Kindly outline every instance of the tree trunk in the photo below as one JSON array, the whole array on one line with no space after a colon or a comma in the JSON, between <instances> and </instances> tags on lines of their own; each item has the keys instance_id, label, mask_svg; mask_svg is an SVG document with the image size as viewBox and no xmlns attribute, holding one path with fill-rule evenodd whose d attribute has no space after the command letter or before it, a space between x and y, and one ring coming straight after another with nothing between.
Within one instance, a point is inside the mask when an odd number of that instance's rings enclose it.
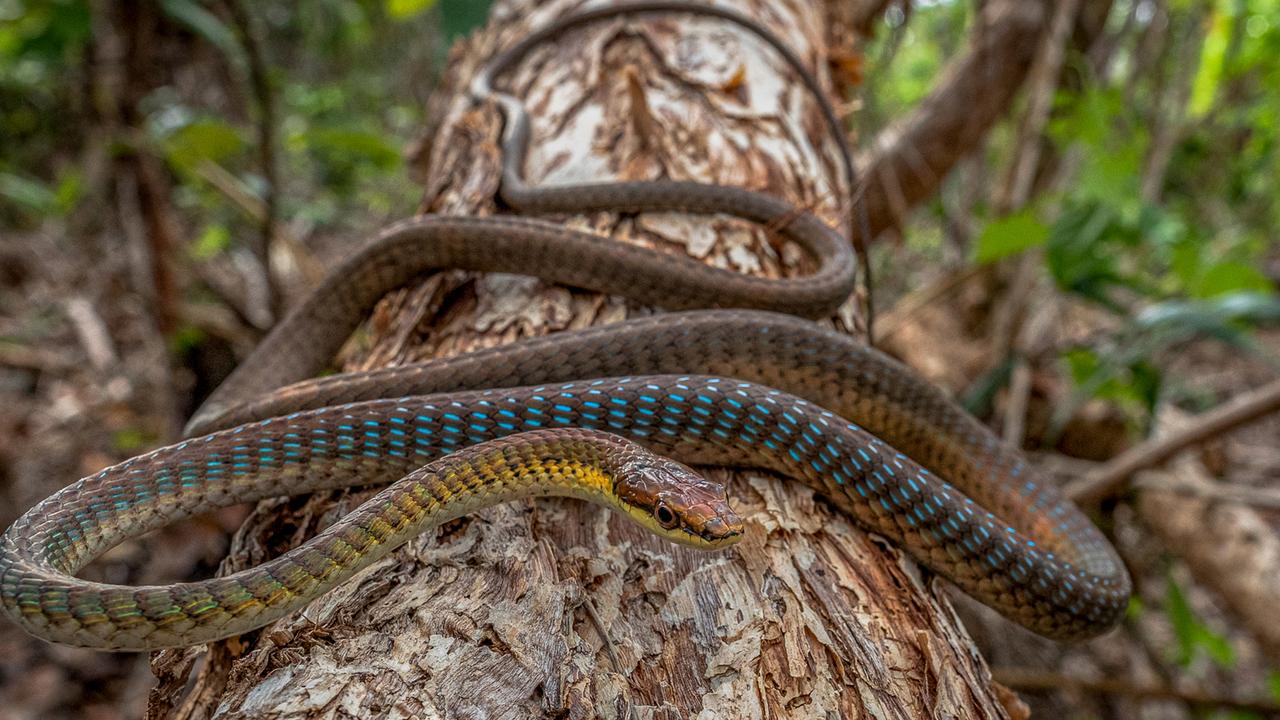
<instances>
[{"instance_id":1,"label":"tree trunk","mask_svg":"<svg viewBox=\"0 0 1280 720\"><path fill-rule=\"evenodd\" d=\"M726 482L749 527L746 539L730 550L709 555L666 544L602 508L556 498L519 502L463 518L408 544L298 615L244 639L214 646L199 666L199 650L159 653L152 662L162 681L152 698L152 714L197 717L219 710L225 717L686 718L1007 717L1000 695L940 590L897 552L867 536L805 486L765 474L706 470ZM536 183L672 178L736 185L778 194L836 224L844 218L841 163L812 98L762 41L733 24L687 16L651 14L597 22L535 51L501 84L523 98L532 115L533 141L524 176ZM390 295L375 312L367 343L347 367L366 368L441 356L568 328L610 322L651 311L620 299L553 286L530 278L447 272ZM425 178L424 212L483 215L495 212L501 118L495 107L473 106L459 90L496 51L575 6L575 2L497 1L488 27L456 48L436 105L440 120ZM566 218L568 224L752 274L804 274L801 254L734 220L653 213L636 217L600 216ZM226 571L252 564L312 534L369 495L350 493L263 504L237 537ZM820 4L755 0L734 7L768 24L822 75L827 55ZM185 702L177 700L197 664L202 674ZM856 327L854 303L848 303L838 326Z\"/></svg>"}]
</instances>

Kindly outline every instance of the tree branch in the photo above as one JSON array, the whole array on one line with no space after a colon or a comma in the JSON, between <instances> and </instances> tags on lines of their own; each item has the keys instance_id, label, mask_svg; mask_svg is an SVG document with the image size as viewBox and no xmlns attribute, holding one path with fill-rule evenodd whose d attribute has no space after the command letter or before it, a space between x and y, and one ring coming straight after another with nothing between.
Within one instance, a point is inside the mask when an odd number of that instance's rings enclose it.
<instances>
[{"instance_id":1,"label":"tree branch","mask_svg":"<svg viewBox=\"0 0 1280 720\"><path fill-rule=\"evenodd\" d=\"M1280 410L1280 379L1243 394L1196 418L1185 426L1162 437L1154 438L1136 446L1118 456L1087 476L1067 486L1066 493L1079 503L1093 503L1113 494L1136 472L1161 464L1183 450L1223 434Z\"/></svg>"},{"instance_id":2,"label":"tree branch","mask_svg":"<svg viewBox=\"0 0 1280 720\"><path fill-rule=\"evenodd\" d=\"M934 193L952 167L980 142L992 126L1004 116L1027 75L1051 16L1043 0L992 0L986 4L974 28L968 52L953 62L936 89L908 116L881 132L859 163L872 238L901 223L906 210Z\"/></svg>"}]
</instances>

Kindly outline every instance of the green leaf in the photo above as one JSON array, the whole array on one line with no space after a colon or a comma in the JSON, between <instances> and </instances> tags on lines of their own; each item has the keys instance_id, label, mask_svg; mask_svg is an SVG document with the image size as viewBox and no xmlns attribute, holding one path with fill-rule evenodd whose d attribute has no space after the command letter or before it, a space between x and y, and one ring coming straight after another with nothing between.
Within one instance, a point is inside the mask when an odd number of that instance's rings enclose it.
<instances>
[{"instance_id":1,"label":"green leaf","mask_svg":"<svg viewBox=\"0 0 1280 720\"><path fill-rule=\"evenodd\" d=\"M385 7L388 16L393 19L403 21L414 17L431 9L437 4L437 0L386 0Z\"/></svg>"},{"instance_id":2,"label":"green leaf","mask_svg":"<svg viewBox=\"0 0 1280 720\"><path fill-rule=\"evenodd\" d=\"M163 143L169 162L179 169L189 172L193 170L203 161L219 163L241 152L247 147L238 129L226 123L215 120L204 120L188 124L170 135Z\"/></svg>"},{"instance_id":3,"label":"green leaf","mask_svg":"<svg viewBox=\"0 0 1280 720\"><path fill-rule=\"evenodd\" d=\"M178 327L173 334L169 342L171 354L178 357L182 357L194 349L205 340L205 333L196 326L184 324Z\"/></svg>"},{"instance_id":4,"label":"green leaf","mask_svg":"<svg viewBox=\"0 0 1280 720\"><path fill-rule=\"evenodd\" d=\"M1197 621L1180 587L1170 576L1167 580L1166 601L1166 611L1174 632L1178 645L1176 661L1179 665L1188 666L1194 656Z\"/></svg>"},{"instance_id":5,"label":"green leaf","mask_svg":"<svg viewBox=\"0 0 1280 720\"><path fill-rule=\"evenodd\" d=\"M989 263L1044 244L1049 239L1049 228L1037 218L1032 210L1025 210L1006 216L988 224L977 240L975 254L975 261L982 264Z\"/></svg>"},{"instance_id":6,"label":"green leaf","mask_svg":"<svg viewBox=\"0 0 1280 720\"><path fill-rule=\"evenodd\" d=\"M1126 609L1126 618L1130 620L1135 620L1141 617L1145 610L1144 604L1139 596L1133 595L1130 599Z\"/></svg>"},{"instance_id":7,"label":"green leaf","mask_svg":"<svg viewBox=\"0 0 1280 720\"><path fill-rule=\"evenodd\" d=\"M1200 645L1214 662L1222 668L1232 668L1235 663L1234 651L1227 639L1221 635L1213 632L1201 624L1197 639Z\"/></svg>"},{"instance_id":8,"label":"green leaf","mask_svg":"<svg viewBox=\"0 0 1280 720\"><path fill-rule=\"evenodd\" d=\"M38 180L10 173L0 172L0 196L22 206L27 210L42 214L50 213L57 204L56 194Z\"/></svg>"},{"instance_id":9,"label":"green leaf","mask_svg":"<svg viewBox=\"0 0 1280 720\"><path fill-rule=\"evenodd\" d=\"M1220 9L1215 9L1212 14L1209 29L1202 46L1199 65L1193 82L1191 96L1188 103L1188 112L1193 117L1202 117L1212 108L1224 70L1225 52L1229 42L1233 22L1231 16Z\"/></svg>"},{"instance_id":10,"label":"green leaf","mask_svg":"<svg viewBox=\"0 0 1280 720\"><path fill-rule=\"evenodd\" d=\"M1076 387L1073 401L1059 407L1055 412L1052 427L1060 429L1083 400L1098 398L1134 407L1150 414L1154 408L1163 386L1163 376L1159 369L1146 360L1146 353L1133 357L1121 352L1115 356L1102 356L1088 348L1073 348L1063 354Z\"/></svg>"},{"instance_id":11,"label":"green leaf","mask_svg":"<svg viewBox=\"0 0 1280 720\"><path fill-rule=\"evenodd\" d=\"M1001 363L976 379L963 394L961 398L961 404L970 413L981 417L989 414L999 391L1009 383L1016 360L1011 354Z\"/></svg>"},{"instance_id":12,"label":"green leaf","mask_svg":"<svg viewBox=\"0 0 1280 720\"><path fill-rule=\"evenodd\" d=\"M388 170L397 167L402 159L397 148L385 140L381 135L356 130L340 129L320 129L307 133L307 140L313 148L340 155L362 159L381 169Z\"/></svg>"},{"instance_id":13,"label":"green leaf","mask_svg":"<svg viewBox=\"0 0 1280 720\"><path fill-rule=\"evenodd\" d=\"M154 444L157 440L154 435L140 428L130 427L116 431L113 435L112 440L113 449L119 453L134 454L144 448Z\"/></svg>"},{"instance_id":14,"label":"green leaf","mask_svg":"<svg viewBox=\"0 0 1280 720\"><path fill-rule=\"evenodd\" d=\"M1209 298L1236 292L1267 292L1274 289L1270 280L1256 267L1241 262L1231 261L1221 261L1211 266L1202 273L1192 289L1196 297Z\"/></svg>"},{"instance_id":15,"label":"green leaf","mask_svg":"<svg viewBox=\"0 0 1280 720\"><path fill-rule=\"evenodd\" d=\"M0 199L7 199L29 213L41 216L66 215L81 198L83 189L80 175L77 170L68 171L55 186L51 187L37 179L13 173L0 172Z\"/></svg>"},{"instance_id":16,"label":"green leaf","mask_svg":"<svg viewBox=\"0 0 1280 720\"><path fill-rule=\"evenodd\" d=\"M1231 668L1235 662L1234 652L1227 640L1204 625L1195 614L1177 582L1170 575L1167 579L1166 609L1179 645L1176 662L1184 667L1190 664L1197 654L1197 650L1203 650L1215 663L1224 668Z\"/></svg>"},{"instance_id":17,"label":"green leaf","mask_svg":"<svg viewBox=\"0 0 1280 720\"><path fill-rule=\"evenodd\" d=\"M1142 274L1126 271L1128 264L1121 261L1124 255L1142 246L1143 236L1135 227L1133 218L1128 218L1116 207L1093 200L1067 203L1051 229L1046 250L1047 265L1058 286L1102 305L1121 315L1126 315L1126 307L1113 296L1119 288L1129 293L1154 294L1149 278Z\"/></svg>"},{"instance_id":18,"label":"green leaf","mask_svg":"<svg viewBox=\"0 0 1280 720\"><path fill-rule=\"evenodd\" d=\"M1280 671L1273 670L1268 673L1267 680L1267 687L1272 697L1278 702L1280 702Z\"/></svg>"},{"instance_id":19,"label":"green leaf","mask_svg":"<svg viewBox=\"0 0 1280 720\"><path fill-rule=\"evenodd\" d=\"M79 172L74 171L67 173L54 189L54 200L58 210L64 214L70 211L80 200L83 195L83 182Z\"/></svg>"},{"instance_id":20,"label":"green leaf","mask_svg":"<svg viewBox=\"0 0 1280 720\"><path fill-rule=\"evenodd\" d=\"M193 258L197 260L207 260L224 252L230 245L231 235L229 229L220 224L212 224L205 227L202 233L192 246L190 251Z\"/></svg>"},{"instance_id":21,"label":"green leaf","mask_svg":"<svg viewBox=\"0 0 1280 720\"><path fill-rule=\"evenodd\" d=\"M1117 210L1132 212L1137 210L1139 187L1138 181L1144 150L1136 143L1128 143L1118 147L1097 148L1086 156L1079 183L1079 193L1082 198L1089 198L1108 205Z\"/></svg>"}]
</instances>

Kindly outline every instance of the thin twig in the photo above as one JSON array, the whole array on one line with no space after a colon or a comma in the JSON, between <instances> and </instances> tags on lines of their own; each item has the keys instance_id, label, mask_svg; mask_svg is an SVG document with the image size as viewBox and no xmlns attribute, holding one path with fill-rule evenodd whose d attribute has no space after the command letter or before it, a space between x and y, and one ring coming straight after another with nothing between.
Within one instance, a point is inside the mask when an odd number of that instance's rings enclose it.
<instances>
[{"instance_id":1,"label":"thin twig","mask_svg":"<svg viewBox=\"0 0 1280 720\"><path fill-rule=\"evenodd\" d=\"M1058 4L1028 79L1028 106L1019 131L1019 137L1006 179L992 200L1002 213L1017 211L1026 205L1041 166L1043 138L1061 75L1072 26L1080 8L1081 0L1065 0ZM998 360L1012 356L1013 366L1002 435L1006 445L1021 447L1025 431L1025 416L1029 406L1033 372L1024 352L1019 352L1025 322L1039 275L1040 260L1037 253L1025 253L1013 261L1009 286L1004 305L993 324Z\"/></svg>"},{"instance_id":2,"label":"thin twig","mask_svg":"<svg viewBox=\"0 0 1280 720\"><path fill-rule=\"evenodd\" d=\"M60 374L75 368L76 363L63 353L45 348L6 343L0 343L0 366L33 371Z\"/></svg>"},{"instance_id":3,"label":"thin twig","mask_svg":"<svg viewBox=\"0 0 1280 720\"><path fill-rule=\"evenodd\" d=\"M1107 678L1093 679L1025 668L998 667L991 670L995 681L1014 689L1025 690L1055 690L1122 695L1140 699L1163 699L1180 701L1193 705L1219 709L1227 708L1250 712L1272 713L1280 712L1280 703L1264 699L1244 700L1197 690L1185 690L1164 685L1127 680L1122 678Z\"/></svg>"},{"instance_id":4,"label":"thin twig","mask_svg":"<svg viewBox=\"0 0 1280 720\"><path fill-rule=\"evenodd\" d=\"M81 296L74 296L63 302L64 309L73 326L91 364L97 371L105 371L120 362L114 344L104 321L94 308L93 303Z\"/></svg>"},{"instance_id":5,"label":"thin twig","mask_svg":"<svg viewBox=\"0 0 1280 720\"><path fill-rule=\"evenodd\" d=\"M614 670L620 677L627 678L617 655L610 635L606 629L603 622L595 608L590 596L583 595L581 604L601 639ZM626 704L626 715L629 720L639 720L637 711L629 696L623 700Z\"/></svg>"},{"instance_id":6,"label":"thin twig","mask_svg":"<svg viewBox=\"0 0 1280 720\"><path fill-rule=\"evenodd\" d=\"M1163 437L1142 443L1121 454L1085 477L1067 486L1066 494L1078 502L1096 502L1116 492L1135 472L1163 463L1184 449L1201 443L1280 410L1280 380L1275 380L1259 388L1243 394L1196 418L1191 425Z\"/></svg>"},{"instance_id":7,"label":"thin twig","mask_svg":"<svg viewBox=\"0 0 1280 720\"><path fill-rule=\"evenodd\" d=\"M1158 479L1148 479L1144 477L1135 482L1135 486L1145 489L1169 492L1195 497L1239 504L1261 509L1280 509L1280 489L1232 484L1209 484L1205 485L1182 482L1162 476Z\"/></svg>"},{"instance_id":8,"label":"thin twig","mask_svg":"<svg viewBox=\"0 0 1280 720\"><path fill-rule=\"evenodd\" d=\"M1002 439L1007 446L1017 449L1021 447L1025 436L1026 418L1029 406L1033 380L1031 367L1025 357L1018 356L1012 369L1002 431Z\"/></svg>"},{"instance_id":9,"label":"thin twig","mask_svg":"<svg viewBox=\"0 0 1280 720\"><path fill-rule=\"evenodd\" d=\"M268 76L258 24L241 0L223 0L245 50L249 82L257 111L257 148L264 185L262 196L263 213L260 219L259 241L255 251L260 260L265 281L267 308L273 317L279 318L282 308L282 300L270 264L270 255L275 236L278 196L274 130L276 119L275 103Z\"/></svg>"},{"instance_id":10,"label":"thin twig","mask_svg":"<svg viewBox=\"0 0 1280 720\"><path fill-rule=\"evenodd\" d=\"M1015 211L1025 205L1031 193L1036 175L1040 167L1043 136L1052 110L1052 101L1057 90L1072 27L1082 0L1067 0L1058 3L1042 48L1030 73L1028 107L1021 129L1017 152L999 196L994 199L996 206L1006 212Z\"/></svg>"}]
</instances>

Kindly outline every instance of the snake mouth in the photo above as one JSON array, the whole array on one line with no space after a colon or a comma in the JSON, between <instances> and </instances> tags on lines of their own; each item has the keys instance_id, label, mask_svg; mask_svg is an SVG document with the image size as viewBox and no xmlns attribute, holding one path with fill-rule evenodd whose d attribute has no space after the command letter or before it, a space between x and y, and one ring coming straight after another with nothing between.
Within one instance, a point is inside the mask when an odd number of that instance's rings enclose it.
<instances>
[{"instance_id":1,"label":"snake mouth","mask_svg":"<svg viewBox=\"0 0 1280 720\"><path fill-rule=\"evenodd\" d=\"M737 543L742 539L745 530L743 520L731 511L722 510L718 513L694 523L686 523L669 535L675 542L698 549L711 551L723 549Z\"/></svg>"},{"instance_id":2,"label":"snake mouth","mask_svg":"<svg viewBox=\"0 0 1280 720\"><path fill-rule=\"evenodd\" d=\"M744 534L744 523L736 514L728 513L708 518L696 532L699 538L700 545L712 549L720 549L738 542Z\"/></svg>"}]
</instances>

